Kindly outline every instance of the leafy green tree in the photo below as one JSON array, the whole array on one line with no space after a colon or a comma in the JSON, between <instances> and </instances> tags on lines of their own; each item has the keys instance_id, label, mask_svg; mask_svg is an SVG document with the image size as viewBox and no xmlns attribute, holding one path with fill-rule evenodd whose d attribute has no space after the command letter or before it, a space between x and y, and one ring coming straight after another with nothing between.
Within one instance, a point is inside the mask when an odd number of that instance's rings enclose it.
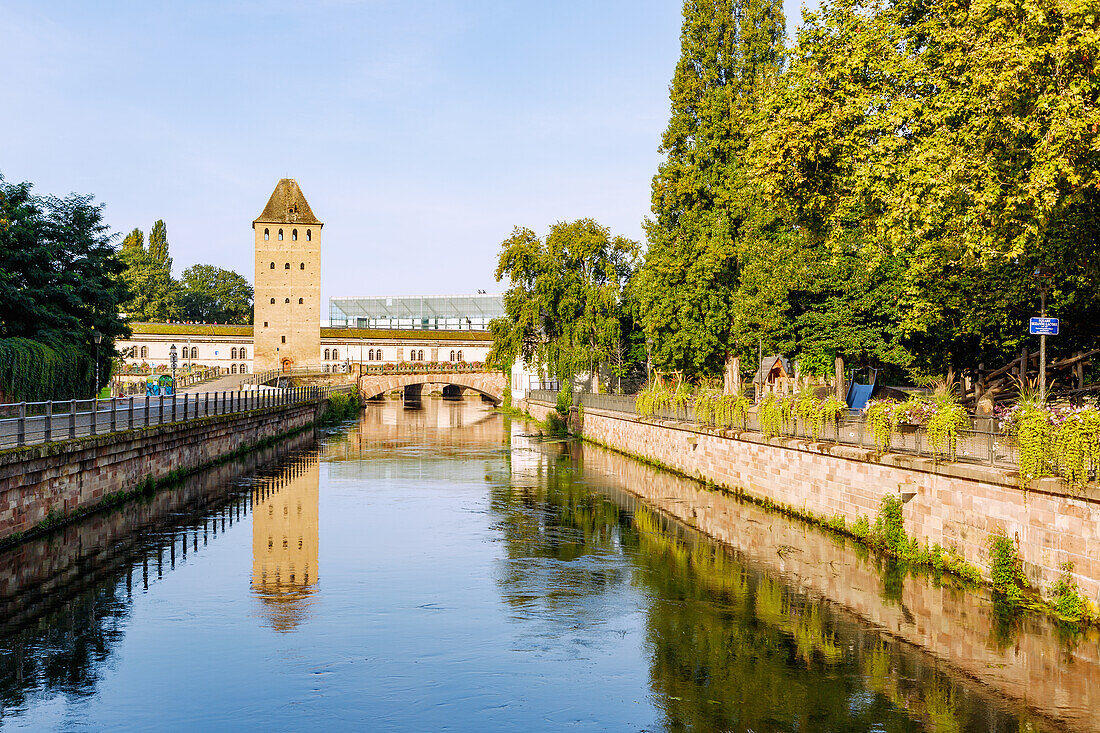
<instances>
[{"instance_id":1,"label":"leafy green tree","mask_svg":"<svg viewBox=\"0 0 1100 733\"><path fill-rule=\"evenodd\" d=\"M184 271L181 282L180 302L181 316L184 320L210 322L243 324L252 322L253 288L245 278L237 273L210 265L193 265Z\"/></svg>"},{"instance_id":2,"label":"leafy green tree","mask_svg":"<svg viewBox=\"0 0 1100 733\"><path fill-rule=\"evenodd\" d=\"M115 339L128 331L118 316L118 306L127 294L120 277L122 269L108 228L103 222L101 206L93 203L91 196L71 195L64 198L34 196L28 183L7 185L0 176L0 289L4 294L4 308L0 310L0 389L9 397L25 399L64 399L91 393L95 332L102 336L99 354L104 363L109 361ZM100 369L101 384L109 378L109 369Z\"/></svg>"},{"instance_id":3,"label":"leafy green tree","mask_svg":"<svg viewBox=\"0 0 1100 733\"><path fill-rule=\"evenodd\" d=\"M734 318L733 299L739 280L738 238L743 224L758 204L741 162L755 102L761 84L780 70L783 54L784 17L778 0L686 0L683 7L682 48L670 90L671 116L659 150L666 156L652 182L652 220L646 222L648 249L637 287L643 326L652 343L654 359L659 365L693 374L719 372L730 353Z\"/></svg>"},{"instance_id":4,"label":"leafy green tree","mask_svg":"<svg viewBox=\"0 0 1100 733\"><path fill-rule=\"evenodd\" d=\"M161 263L166 264L170 272L172 262L169 256L169 247L166 230L166 223L162 220L157 220L153 225L150 231L148 251L154 261Z\"/></svg>"},{"instance_id":5,"label":"leafy green tree","mask_svg":"<svg viewBox=\"0 0 1100 733\"><path fill-rule=\"evenodd\" d=\"M507 276L511 285L504 296L506 316L489 324L494 339L489 358L495 364L512 363L518 356L530 363L545 366L551 375L568 385L582 372L599 378L601 366L610 360L622 342L623 290L635 270L638 251L637 243L620 236L611 237L609 230L589 218L554 224L545 238L540 238L532 230L517 228L503 244L495 276L498 281Z\"/></svg>"},{"instance_id":6,"label":"leafy green tree","mask_svg":"<svg viewBox=\"0 0 1100 733\"><path fill-rule=\"evenodd\" d=\"M163 322L181 317L180 302L180 287L171 274L172 260L168 253L166 230L163 220L157 220L150 233L148 247L144 246L144 233L136 228L124 239L120 257L126 267L123 276L131 296L122 309L131 322Z\"/></svg>"}]
</instances>

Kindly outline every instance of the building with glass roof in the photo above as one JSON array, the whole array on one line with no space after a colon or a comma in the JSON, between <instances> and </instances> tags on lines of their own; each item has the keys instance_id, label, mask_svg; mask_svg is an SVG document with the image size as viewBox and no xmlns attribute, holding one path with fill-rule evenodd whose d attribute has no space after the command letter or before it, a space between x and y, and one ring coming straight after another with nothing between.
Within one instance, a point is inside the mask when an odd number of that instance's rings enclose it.
<instances>
[{"instance_id":1,"label":"building with glass roof","mask_svg":"<svg viewBox=\"0 0 1100 733\"><path fill-rule=\"evenodd\" d=\"M329 327L384 329L465 330L487 330L491 320L505 315L502 295L479 294L473 295L407 296L397 297L335 297L329 299Z\"/></svg>"}]
</instances>

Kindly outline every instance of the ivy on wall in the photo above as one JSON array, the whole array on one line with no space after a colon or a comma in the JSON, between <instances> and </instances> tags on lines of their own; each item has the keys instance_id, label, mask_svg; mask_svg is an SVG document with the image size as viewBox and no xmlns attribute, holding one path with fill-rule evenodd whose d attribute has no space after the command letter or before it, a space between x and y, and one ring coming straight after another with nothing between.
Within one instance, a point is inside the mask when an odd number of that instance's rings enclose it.
<instances>
[{"instance_id":1,"label":"ivy on wall","mask_svg":"<svg viewBox=\"0 0 1100 733\"><path fill-rule=\"evenodd\" d=\"M73 345L50 345L29 339L18 338L0 339L0 392L8 401L36 401L73 399L86 396L90 389L94 366L87 353Z\"/></svg>"}]
</instances>

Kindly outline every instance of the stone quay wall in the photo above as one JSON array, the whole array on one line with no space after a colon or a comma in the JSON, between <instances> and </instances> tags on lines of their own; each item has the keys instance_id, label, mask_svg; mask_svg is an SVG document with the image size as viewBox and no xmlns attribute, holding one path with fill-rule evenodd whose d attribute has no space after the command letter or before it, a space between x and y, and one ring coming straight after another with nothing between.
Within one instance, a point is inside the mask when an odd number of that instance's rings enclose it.
<instances>
[{"instance_id":1,"label":"stone quay wall","mask_svg":"<svg viewBox=\"0 0 1100 733\"><path fill-rule=\"evenodd\" d=\"M1034 586L1047 591L1060 575L1065 562L1073 563L1073 574L1082 593L1095 605L1100 607L1100 490L1094 484L1074 495L1057 479L1037 480L1026 493L1017 486L1015 474L1000 469L889 453L881 456L871 450L803 439L767 438L757 433L738 433L677 421L644 419L632 414L585 408L582 418L575 409L570 423L576 433L587 440L642 459L656 462L683 474L759 500L765 499L824 517L843 516L850 527L863 515L873 522L885 494L902 495L905 531L923 544L950 547L988 576L990 534L1001 532L1016 540L1026 575ZM543 420L555 406L530 400L526 408L535 419Z\"/></svg>"},{"instance_id":2,"label":"stone quay wall","mask_svg":"<svg viewBox=\"0 0 1100 733\"><path fill-rule=\"evenodd\" d=\"M60 520L96 506L113 495L132 491L146 484L185 474L275 438L295 432L312 424L320 417L326 403L322 401L258 409L246 412L195 419L140 429L0 451L0 542L35 528L48 518Z\"/></svg>"}]
</instances>

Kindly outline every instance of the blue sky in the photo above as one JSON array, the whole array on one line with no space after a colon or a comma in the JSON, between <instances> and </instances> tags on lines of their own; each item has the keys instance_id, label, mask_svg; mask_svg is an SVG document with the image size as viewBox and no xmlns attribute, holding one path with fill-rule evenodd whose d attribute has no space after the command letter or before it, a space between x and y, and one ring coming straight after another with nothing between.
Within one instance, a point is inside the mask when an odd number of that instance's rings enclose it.
<instances>
[{"instance_id":1,"label":"blue sky","mask_svg":"<svg viewBox=\"0 0 1100 733\"><path fill-rule=\"evenodd\" d=\"M120 233L165 219L177 274L192 263L211 263L252 277L251 223L280 177L296 177L324 226L323 296L462 293L503 288L492 279L499 243L519 224L543 233L552 222L591 216L618 233L641 240L659 137L668 117L667 88L677 56L681 4L675 0L502 1L260 0L170 2L0 2L0 68L5 69L0 118L0 171L8 181L31 180L41 193L90 192L107 204L107 220ZM798 13L798 3L788 3L788 17Z\"/></svg>"}]
</instances>

